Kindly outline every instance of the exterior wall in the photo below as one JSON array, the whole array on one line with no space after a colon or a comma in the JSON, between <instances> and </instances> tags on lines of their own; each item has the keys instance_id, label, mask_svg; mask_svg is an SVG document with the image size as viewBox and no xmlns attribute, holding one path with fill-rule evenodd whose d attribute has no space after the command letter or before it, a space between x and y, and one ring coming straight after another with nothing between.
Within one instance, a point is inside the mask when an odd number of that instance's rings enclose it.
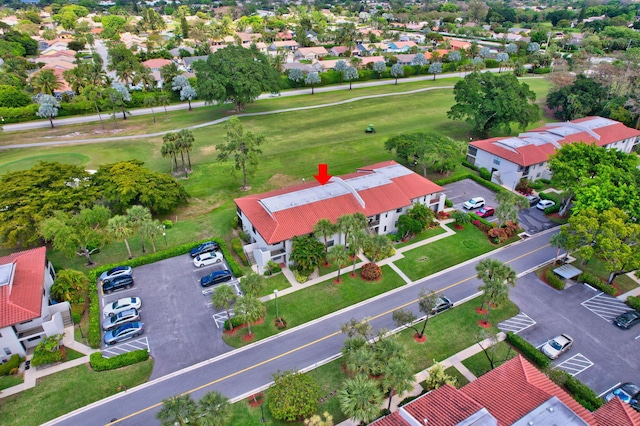
<instances>
[{"instance_id":1,"label":"exterior wall","mask_svg":"<svg viewBox=\"0 0 640 426\"><path fill-rule=\"evenodd\" d=\"M18 354L23 358L26 354L26 350L20 343L14 330L12 327L7 327L0 329L0 363L8 360L12 354Z\"/></svg>"}]
</instances>

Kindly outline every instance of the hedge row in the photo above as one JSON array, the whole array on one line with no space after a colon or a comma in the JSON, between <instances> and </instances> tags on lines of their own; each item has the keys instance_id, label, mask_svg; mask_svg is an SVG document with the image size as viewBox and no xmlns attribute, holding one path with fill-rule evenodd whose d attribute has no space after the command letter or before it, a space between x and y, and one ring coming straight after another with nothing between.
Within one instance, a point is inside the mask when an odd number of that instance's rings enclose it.
<instances>
[{"instance_id":1,"label":"hedge row","mask_svg":"<svg viewBox=\"0 0 640 426\"><path fill-rule=\"evenodd\" d=\"M568 376L564 386L571 392L576 401L585 408L593 412L603 405L603 402L593 390L574 377L569 375Z\"/></svg>"},{"instance_id":2,"label":"hedge row","mask_svg":"<svg viewBox=\"0 0 640 426\"><path fill-rule=\"evenodd\" d=\"M91 348L99 348L101 345L101 326L100 315L99 300L97 291L90 291L89 294L90 299L89 314L89 328L87 336ZM92 277L91 270L89 276L95 281L97 277Z\"/></svg>"},{"instance_id":3,"label":"hedge row","mask_svg":"<svg viewBox=\"0 0 640 426\"><path fill-rule=\"evenodd\" d=\"M512 332L508 332L506 338L509 343L520 351L524 356L535 364L542 368L547 368L550 364L550 360L542 353L535 347L521 337L517 335Z\"/></svg>"},{"instance_id":4,"label":"hedge row","mask_svg":"<svg viewBox=\"0 0 640 426\"><path fill-rule=\"evenodd\" d=\"M241 239L239 238L235 238L231 241L231 245L232 249L236 254L242 261L245 266L249 266L249 262L244 252L243 247L243 243Z\"/></svg>"},{"instance_id":5,"label":"hedge row","mask_svg":"<svg viewBox=\"0 0 640 426\"><path fill-rule=\"evenodd\" d=\"M478 167L468 162L463 160L462 163L463 166L468 168L474 171L478 171Z\"/></svg>"},{"instance_id":6,"label":"hedge row","mask_svg":"<svg viewBox=\"0 0 640 426\"><path fill-rule=\"evenodd\" d=\"M98 352L92 353L90 356L90 364L93 370L97 372L111 370L145 361L149 358L149 354L147 350L142 349L129 352L109 358L103 358L102 353Z\"/></svg>"},{"instance_id":7,"label":"hedge row","mask_svg":"<svg viewBox=\"0 0 640 426\"><path fill-rule=\"evenodd\" d=\"M563 290L565 286L565 281L556 274L552 269L548 269L545 273L545 278L548 284L555 288L559 290Z\"/></svg>"},{"instance_id":8,"label":"hedge row","mask_svg":"<svg viewBox=\"0 0 640 426\"><path fill-rule=\"evenodd\" d=\"M637 311L640 311L640 297L634 296L629 296L626 301L627 304L633 309Z\"/></svg>"},{"instance_id":9,"label":"hedge row","mask_svg":"<svg viewBox=\"0 0 640 426\"><path fill-rule=\"evenodd\" d=\"M601 278L593 274L586 272L582 272L578 278L578 281L581 282L586 283L592 286L607 294L611 295L615 295L617 291L616 288L603 281Z\"/></svg>"},{"instance_id":10,"label":"hedge row","mask_svg":"<svg viewBox=\"0 0 640 426\"><path fill-rule=\"evenodd\" d=\"M11 374L12 369L18 369L22 361L21 357L17 354L13 354L10 358L9 361L4 364L0 364L0 376L5 376Z\"/></svg>"},{"instance_id":11,"label":"hedge row","mask_svg":"<svg viewBox=\"0 0 640 426\"><path fill-rule=\"evenodd\" d=\"M495 227L495 225L494 224L479 216L476 213L470 212L468 214L471 219L472 224L475 220L476 220L491 228Z\"/></svg>"}]
</instances>

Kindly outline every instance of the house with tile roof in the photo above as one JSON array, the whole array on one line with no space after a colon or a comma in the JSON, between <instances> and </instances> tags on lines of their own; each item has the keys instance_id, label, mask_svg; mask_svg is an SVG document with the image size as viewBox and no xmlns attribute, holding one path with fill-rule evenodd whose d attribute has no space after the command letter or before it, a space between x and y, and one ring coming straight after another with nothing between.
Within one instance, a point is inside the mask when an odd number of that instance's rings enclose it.
<instances>
[{"instance_id":1,"label":"house with tile roof","mask_svg":"<svg viewBox=\"0 0 640 426\"><path fill-rule=\"evenodd\" d=\"M70 307L68 301L51 305L50 290L55 278L55 272L53 267L46 257L46 247L40 247L34 249L18 252L0 258L0 362L7 361L13 353L24 357L28 349L36 346L45 337L63 333L65 325L71 324Z\"/></svg>"},{"instance_id":2,"label":"house with tile roof","mask_svg":"<svg viewBox=\"0 0 640 426\"><path fill-rule=\"evenodd\" d=\"M329 55L328 51L322 46L318 46L314 47L299 47L294 53L294 58L297 60L315 60L323 57Z\"/></svg>"},{"instance_id":3,"label":"house with tile roof","mask_svg":"<svg viewBox=\"0 0 640 426\"><path fill-rule=\"evenodd\" d=\"M334 176L324 186L315 181L260 194L249 195L235 200L239 224L252 241L243 248L261 274L269 261L289 264L293 236L312 234L314 225L321 219L328 219L334 224L340 216L361 212L367 217L370 231L377 234L385 234L397 231L398 218L416 203L421 203L435 211L443 210L445 198L442 187L394 161L388 161L357 169L353 174ZM327 239L327 245L345 244L344 235L336 234Z\"/></svg>"},{"instance_id":4,"label":"house with tile roof","mask_svg":"<svg viewBox=\"0 0 640 426\"><path fill-rule=\"evenodd\" d=\"M640 414L616 397L593 413L584 408L562 389L520 355L500 366L459 389L445 385L418 398L401 407L396 411L372 423L373 426L416 426L420 425L439 426L471 425L496 426L560 425L567 426L640 426Z\"/></svg>"},{"instance_id":5,"label":"house with tile roof","mask_svg":"<svg viewBox=\"0 0 640 426\"><path fill-rule=\"evenodd\" d=\"M549 156L566 144L579 142L594 143L609 149L616 149L629 154L640 141L640 130L630 128L617 121L606 118L593 116L582 118L567 122L553 123L520 134L516 137L499 137L475 141L468 144L467 162L479 168L484 168L492 172L492 181L513 190L522 177L533 181L543 178L550 179L551 173L548 167Z\"/></svg>"}]
</instances>

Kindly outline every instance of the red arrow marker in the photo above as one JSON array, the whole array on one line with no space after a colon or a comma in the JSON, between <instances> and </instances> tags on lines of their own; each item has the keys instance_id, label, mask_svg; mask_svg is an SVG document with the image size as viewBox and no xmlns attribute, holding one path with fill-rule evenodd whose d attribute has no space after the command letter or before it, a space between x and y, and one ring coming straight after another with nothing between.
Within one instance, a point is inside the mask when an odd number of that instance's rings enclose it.
<instances>
[{"instance_id":1,"label":"red arrow marker","mask_svg":"<svg viewBox=\"0 0 640 426\"><path fill-rule=\"evenodd\" d=\"M322 185L326 184L330 179L333 176L328 174L328 168L327 164L319 164L318 167L318 174L314 176L317 181Z\"/></svg>"}]
</instances>

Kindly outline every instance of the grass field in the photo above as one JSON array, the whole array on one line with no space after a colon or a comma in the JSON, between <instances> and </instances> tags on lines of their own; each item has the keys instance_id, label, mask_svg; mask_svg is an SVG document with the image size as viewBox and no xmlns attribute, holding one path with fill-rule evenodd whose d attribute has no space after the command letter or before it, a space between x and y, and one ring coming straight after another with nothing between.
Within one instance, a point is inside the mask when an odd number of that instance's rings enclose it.
<instances>
[{"instance_id":1,"label":"grass field","mask_svg":"<svg viewBox=\"0 0 640 426\"><path fill-rule=\"evenodd\" d=\"M463 361L462 364L467 367L477 378L491 370L491 364L484 352L481 352ZM514 357L518 354L515 350L513 350L509 344L503 341L495 345L495 347L488 349L489 356L491 356L496 367L500 365L504 362Z\"/></svg>"}]
</instances>

